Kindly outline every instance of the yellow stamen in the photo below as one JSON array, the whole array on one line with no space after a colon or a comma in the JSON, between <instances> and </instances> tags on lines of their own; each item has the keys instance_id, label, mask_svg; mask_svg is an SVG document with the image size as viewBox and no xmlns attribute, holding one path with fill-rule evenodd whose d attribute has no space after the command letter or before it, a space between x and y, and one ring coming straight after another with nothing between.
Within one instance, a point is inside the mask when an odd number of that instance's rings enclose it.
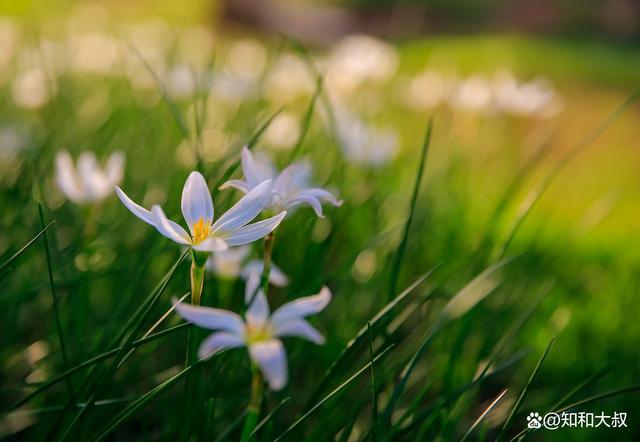
<instances>
[{"instance_id":1,"label":"yellow stamen","mask_svg":"<svg viewBox=\"0 0 640 442\"><path fill-rule=\"evenodd\" d=\"M206 224L203 218L200 218L193 226L193 236L192 240L195 245L199 244L203 241L208 238L210 229L210 225Z\"/></svg>"},{"instance_id":2,"label":"yellow stamen","mask_svg":"<svg viewBox=\"0 0 640 442\"><path fill-rule=\"evenodd\" d=\"M246 323L245 338L248 344L264 341L273 338L273 333L270 327L266 323L264 326L258 327L250 323Z\"/></svg>"}]
</instances>

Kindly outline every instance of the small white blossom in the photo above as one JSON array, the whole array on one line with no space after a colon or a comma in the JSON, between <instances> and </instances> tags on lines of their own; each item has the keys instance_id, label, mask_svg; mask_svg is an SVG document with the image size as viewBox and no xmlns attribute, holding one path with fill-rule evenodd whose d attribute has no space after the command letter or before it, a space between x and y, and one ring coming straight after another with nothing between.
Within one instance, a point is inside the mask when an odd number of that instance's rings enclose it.
<instances>
[{"instance_id":1,"label":"small white blossom","mask_svg":"<svg viewBox=\"0 0 640 442\"><path fill-rule=\"evenodd\" d=\"M325 189L309 186L310 168L306 163L293 163L278 174L276 169L267 157L257 160L248 148L244 147L242 151L241 158L244 180L231 180L222 185L221 189L232 187L245 193L249 192L263 181L272 179L274 183L271 193L271 197L266 207L275 210L288 210L304 204L309 205L319 217L323 217L322 203L326 202L335 206L339 206L343 203Z\"/></svg>"},{"instance_id":2,"label":"small white blossom","mask_svg":"<svg viewBox=\"0 0 640 442\"><path fill-rule=\"evenodd\" d=\"M189 246L198 251L210 252L223 250L230 246L237 246L250 243L265 236L274 230L286 215L286 211L270 218L250 224L248 223L258 216L270 199L271 195L271 180L263 181L224 214L214 223L214 211L213 202L204 177L198 172L193 171L189 176L183 189L181 207L184 218L189 228L190 234L178 224L168 219L160 206L154 205L150 211L133 202L119 187L115 186L115 191L122 202L132 213L145 222L153 226L164 236L179 244Z\"/></svg>"},{"instance_id":3,"label":"small white blossom","mask_svg":"<svg viewBox=\"0 0 640 442\"><path fill-rule=\"evenodd\" d=\"M115 185L119 184L123 177L125 158L121 152L113 152L102 170L94 153L86 151L81 153L78 159L76 168L70 155L67 151L61 151L56 154L56 183L65 196L74 203L81 204L100 202L111 194Z\"/></svg>"},{"instance_id":4,"label":"small white blossom","mask_svg":"<svg viewBox=\"0 0 640 442\"><path fill-rule=\"evenodd\" d=\"M378 128L367 124L354 114L341 107L335 107L336 136L342 150L348 159L358 164L364 164L376 167L382 166L390 161L394 156L398 146L398 138L395 132L389 129Z\"/></svg>"},{"instance_id":5,"label":"small white blossom","mask_svg":"<svg viewBox=\"0 0 640 442\"><path fill-rule=\"evenodd\" d=\"M248 348L250 358L257 364L272 390L276 391L282 389L287 384L288 374L285 349L280 338L290 336L297 336L318 344L324 344L324 337L308 322L303 318L322 311L331 300L331 291L324 286L318 294L298 299L284 305L271 314L267 300L262 290L258 290L243 320L241 316L233 312L216 308L195 306L179 303L174 297L174 304L179 315L188 321L200 327L216 331L203 341L198 350L198 356L202 359L207 358L225 349L244 346Z\"/></svg>"},{"instance_id":6,"label":"small white blossom","mask_svg":"<svg viewBox=\"0 0 640 442\"><path fill-rule=\"evenodd\" d=\"M240 277L247 281L256 275L260 277L263 271L263 261L256 259L246 261L250 253L250 246L246 246L232 247L225 250L212 253L206 263L206 268L221 277L228 279L233 279ZM282 287L288 285L289 279L279 267L272 263L270 269L269 282L275 286Z\"/></svg>"}]
</instances>

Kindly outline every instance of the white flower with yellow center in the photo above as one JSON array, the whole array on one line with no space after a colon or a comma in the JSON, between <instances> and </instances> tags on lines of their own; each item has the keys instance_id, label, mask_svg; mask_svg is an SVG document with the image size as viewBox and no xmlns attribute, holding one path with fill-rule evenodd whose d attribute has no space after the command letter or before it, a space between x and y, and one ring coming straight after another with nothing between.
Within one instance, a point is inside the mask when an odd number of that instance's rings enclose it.
<instances>
[{"instance_id":1,"label":"white flower with yellow center","mask_svg":"<svg viewBox=\"0 0 640 442\"><path fill-rule=\"evenodd\" d=\"M261 183L245 196L214 223L214 211L213 202L204 177L198 172L193 171L189 176L183 188L181 207L184 218L189 228L190 234L178 224L168 219L160 206L154 205L150 211L133 202L119 187L115 186L115 191L122 202L132 213L145 222L153 226L163 235L179 244L189 246L197 251L208 252L224 250L231 246L237 246L250 243L265 236L274 230L286 215L284 211L270 218L250 224L248 223L258 216L270 199L271 195L271 181L267 180Z\"/></svg>"},{"instance_id":2,"label":"white flower with yellow center","mask_svg":"<svg viewBox=\"0 0 640 442\"><path fill-rule=\"evenodd\" d=\"M248 148L244 146L241 156L241 162L244 176L244 180L230 180L221 186L221 189L232 187L246 193L250 192L264 180L273 180L273 186L271 190L271 197L266 206L273 210L288 210L301 205L309 205L319 217L323 217L322 206L323 201L337 207L342 205L342 201L325 189L316 187L310 187L310 167L305 163L300 162L291 164L279 174L268 157L256 159Z\"/></svg>"},{"instance_id":3,"label":"white flower with yellow center","mask_svg":"<svg viewBox=\"0 0 640 442\"><path fill-rule=\"evenodd\" d=\"M282 341L278 338L290 336L300 337L317 344L324 344L324 337L310 324L303 318L322 311L331 300L331 291L324 286L318 294L298 299L284 305L271 314L267 300L262 290L258 291L245 315L244 322L240 315L229 311L215 308L194 306L174 301L178 314L188 321L200 327L216 331L203 341L198 350L198 356L202 359L207 358L225 349L244 346L248 348L250 358L260 369L272 390L276 391L282 389L287 384L288 374L285 350Z\"/></svg>"}]
</instances>

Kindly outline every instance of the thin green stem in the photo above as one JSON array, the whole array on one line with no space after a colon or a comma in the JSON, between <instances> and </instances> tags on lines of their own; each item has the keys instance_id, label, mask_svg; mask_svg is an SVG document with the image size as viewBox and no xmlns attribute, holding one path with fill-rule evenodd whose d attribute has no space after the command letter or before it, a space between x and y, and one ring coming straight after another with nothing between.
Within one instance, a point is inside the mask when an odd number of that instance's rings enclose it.
<instances>
[{"instance_id":1,"label":"thin green stem","mask_svg":"<svg viewBox=\"0 0 640 442\"><path fill-rule=\"evenodd\" d=\"M197 305L201 304L205 272L205 264L208 256L200 252L192 251L192 262L190 274L191 290L191 305ZM193 405L196 388L197 378L194 376L188 376L185 381L185 417L184 436L188 439L191 432L191 425L194 419ZM187 369L197 362L197 351L198 331L195 327L188 330L187 343L187 349L185 361L185 369Z\"/></svg>"},{"instance_id":2,"label":"thin green stem","mask_svg":"<svg viewBox=\"0 0 640 442\"><path fill-rule=\"evenodd\" d=\"M242 442L247 442L251 440L255 440L255 436L253 433L259 417L263 391L263 379L258 368L254 365L252 368L253 372L251 394L251 396L247 411L247 415L242 434Z\"/></svg>"},{"instance_id":3,"label":"thin green stem","mask_svg":"<svg viewBox=\"0 0 640 442\"><path fill-rule=\"evenodd\" d=\"M38 202L38 208L40 221L43 234L43 240L46 258L50 286L53 302L53 306L57 332L59 340L65 370L68 370L70 366L60 319L58 304L58 300L53 277L50 252L48 244L48 240L42 204ZM76 401L73 386L70 377L66 377L66 381L70 399L74 404Z\"/></svg>"},{"instance_id":4,"label":"thin green stem","mask_svg":"<svg viewBox=\"0 0 640 442\"><path fill-rule=\"evenodd\" d=\"M275 241L275 232L271 232L265 237L264 242L263 270L261 284L266 297L267 295L268 297L269 279L271 269L273 248Z\"/></svg>"}]
</instances>

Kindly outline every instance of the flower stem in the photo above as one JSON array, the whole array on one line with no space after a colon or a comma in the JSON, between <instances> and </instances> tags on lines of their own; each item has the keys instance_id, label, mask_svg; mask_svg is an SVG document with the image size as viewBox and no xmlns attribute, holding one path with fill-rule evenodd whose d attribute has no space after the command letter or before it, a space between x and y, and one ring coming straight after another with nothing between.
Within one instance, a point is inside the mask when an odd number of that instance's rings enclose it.
<instances>
[{"instance_id":1,"label":"flower stem","mask_svg":"<svg viewBox=\"0 0 640 442\"><path fill-rule=\"evenodd\" d=\"M268 295L269 281L270 269L271 271L272 256L275 240L275 232L271 232L265 237L264 241L263 270L261 280L262 289L267 297Z\"/></svg>"},{"instance_id":2,"label":"flower stem","mask_svg":"<svg viewBox=\"0 0 640 442\"><path fill-rule=\"evenodd\" d=\"M247 415L242 435L242 442L247 442L251 440L255 440L255 435L251 436L257 424L258 418L259 417L263 390L263 380L259 370L254 364L252 368L253 374L252 381L251 396L247 411Z\"/></svg>"},{"instance_id":3,"label":"flower stem","mask_svg":"<svg viewBox=\"0 0 640 442\"><path fill-rule=\"evenodd\" d=\"M201 305L205 271L206 256L202 255L198 252L192 251L192 262L190 274L191 290L191 305ZM188 439L190 432L192 422L194 418L193 410L192 406L194 402L194 395L196 391L196 385L197 379L192 375L186 377L185 386L185 419L184 436ZM198 330L193 327L189 329L187 337L187 350L185 364L185 369L197 362L197 340Z\"/></svg>"}]
</instances>

